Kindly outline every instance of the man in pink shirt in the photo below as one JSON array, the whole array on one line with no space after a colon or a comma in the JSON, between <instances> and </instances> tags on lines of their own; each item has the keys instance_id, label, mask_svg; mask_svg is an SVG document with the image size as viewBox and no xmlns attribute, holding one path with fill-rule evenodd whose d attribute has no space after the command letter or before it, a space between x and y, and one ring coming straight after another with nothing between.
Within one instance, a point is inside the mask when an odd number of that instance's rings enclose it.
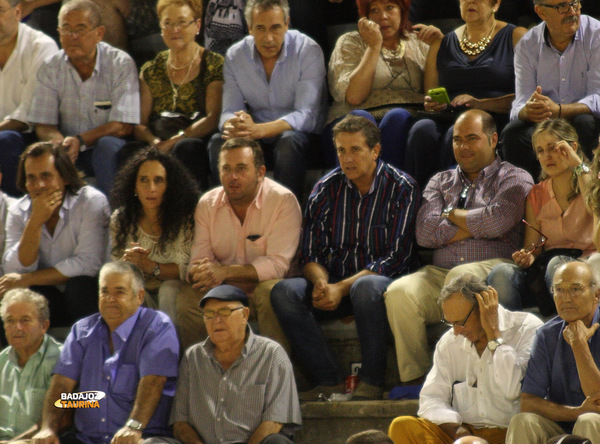
<instances>
[{"instance_id":1,"label":"man in pink shirt","mask_svg":"<svg viewBox=\"0 0 600 444\"><path fill-rule=\"evenodd\" d=\"M192 285L184 285L176 300L177 320L182 347L186 348L207 336L198 303L204 294L214 287L226 283L243 289L250 296L251 316L256 316L260 333L277 341L289 350L287 342L270 304L270 292L272 287L287 274L297 249L301 228L301 211L297 199L291 191L265 176L264 156L260 145L254 140L243 138L235 138L227 141L220 150L219 171L221 186L211 190L202 196L195 211L195 231L188 273L188 282Z\"/></svg>"}]
</instances>

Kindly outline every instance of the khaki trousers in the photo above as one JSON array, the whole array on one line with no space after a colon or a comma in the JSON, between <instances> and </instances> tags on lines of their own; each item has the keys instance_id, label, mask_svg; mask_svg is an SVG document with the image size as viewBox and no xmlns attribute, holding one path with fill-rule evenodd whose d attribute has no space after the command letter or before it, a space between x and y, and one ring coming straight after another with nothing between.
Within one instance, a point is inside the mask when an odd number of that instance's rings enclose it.
<instances>
[{"instance_id":1,"label":"khaki trousers","mask_svg":"<svg viewBox=\"0 0 600 444\"><path fill-rule=\"evenodd\" d=\"M534 413L519 413L512 418L509 426L506 441L507 444L521 444L526 443L531 444L544 443L553 437L565 434L565 431L555 422ZM593 444L600 444L600 415L595 413L586 413L579 416L574 426L572 434L591 440Z\"/></svg>"},{"instance_id":2,"label":"khaki trousers","mask_svg":"<svg viewBox=\"0 0 600 444\"><path fill-rule=\"evenodd\" d=\"M199 304L204 294L196 290L188 283L184 283L175 300L176 313L175 322L180 339L181 349L185 350L190 346L203 340L207 337L207 333ZM257 320L260 334L270 338L281 344L289 355L290 347L270 303L270 295L272 287L281 279L259 282L250 298L250 320Z\"/></svg>"},{"instance_id":3,"label":"khaki trousers","mask_svg":"<svg viewBox=\"0 0 600 444\"><path fill-rule=\"evenodd\" d=\"M443 286L455 278L468 273L473 274L485 280L491 269L498 264L510 261L503 259L494 259L485 261L475 262L457 266L449 270L430 265L426 266L411 274L402 277L394 281L388 288L384 296L388 319L395 341L397 361L401 381L406 382L420 377L427 373L431 366L431 359L428 347L426 331L427 325L436 324L441 321L442 312L437 300Z\"/></svg>"},{"instance_id":4,"label":"khaki trousers","mask_svg":"<svg viewBox=\"0 0 600 444\"><path fill-rule=\"evenodd\" d=\"M394 419L389 428L388 434L395 444L452 444L455 440L448 435L437 425L427 420L410 416L402 416ZM503 428L475 428L467 423L462 425L468 429L471 435L483 438L490 444L504 444L507 429ZM526 443L523 440L521 444Z\"/></svg>"}]
</instances>

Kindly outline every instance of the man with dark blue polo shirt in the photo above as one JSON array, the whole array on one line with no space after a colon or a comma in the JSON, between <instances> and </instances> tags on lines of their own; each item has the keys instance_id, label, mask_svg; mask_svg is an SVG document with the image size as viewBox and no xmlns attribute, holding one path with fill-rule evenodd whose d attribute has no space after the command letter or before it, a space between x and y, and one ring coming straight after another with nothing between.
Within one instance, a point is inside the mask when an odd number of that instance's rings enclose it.
<instances>
[{"instance_id":1,"label":"man with dark blue polo shirt","mask_svg":"<svg viewBox=\"0 0 600 444\"><path fill-rule=\"evenodd\" d=\"M76 408L74 416L75 437L65 438L88 444L121 444L137 442L141 439L153 436L170 436L168 421L177 376L179 347L174 326L167 315L141 306L144 299L144 285L142 273L134 266L126 262L111 262L103 266L100 272L99 313L83 319L75 324L66 340L45 399L40 430L33 438L33 444L57 444L64 439L57 437L65 409L55 408L55 403L69 393L72 399L77 399L74 389L80 392L99 391L105 394L96 408Z\"/></svg>"},{"instance_id":2,"label":"man with dark blue polo shirt","mask_svg":"<svg viewBox=\"0 0 600 444\"><path fill-rule=\"evenodd\" d=\"M553 283L553 293L558 315L537 330L522 388L521 401L521 413L513 417L509 426L506 443L511 444L542 442L571 430L575 434L589 439L595 444L600 443L600 372L597 363L600 359L599 307L600 291L598 278L586 263L575 261L560 266L555 273Z\"/></svg>"},{"instance_id":3,"label":"man with dark blue polo shirt","mask_svg":"<svg viewBox=\"0 0 600 444\"><path fill-rule=\"evenodd\" d=\"M384 291L394 278L414 269L414 223L419 201L418 187L411 177L380 160L380 135L377 126L366 118L350 115L338 123L333 130L335 144L340 165L321 179L315 186L308 200L304 221L300 258L304 266L304 278L288 279L275 285L271 293L271 303L296 357L316 384L314 389L301 395L301 400L309 401L318 397L321 392L327 395L343 389L335 360L328 348L317 321L354 315L361 345L362 360L361 381L354 394L357 399L381 399L385 371L388 322L383 297Z\"/></svg>"}]
</instances>

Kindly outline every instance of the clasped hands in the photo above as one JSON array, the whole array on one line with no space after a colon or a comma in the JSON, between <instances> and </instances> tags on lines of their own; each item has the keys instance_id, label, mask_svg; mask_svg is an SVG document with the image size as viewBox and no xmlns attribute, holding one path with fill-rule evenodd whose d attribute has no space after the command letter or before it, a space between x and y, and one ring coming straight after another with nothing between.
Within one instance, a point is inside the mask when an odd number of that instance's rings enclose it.
<instances>
[{"instance_id":1,"label":"clasped hands","mask_svg":"<svg viewBox=\"0 0 600 444\"><path fill-rule=\"evenodd\" d=\"M227 272L226 267L214 262L207 258L203 258L192 262L189 273L193 288L202 292L206 292L215 287L222 284L227 277Z\"/></svg>"},{"instance_id":2,"label":"clasped hands","mask_svg":"<svg viewBox=\"0 0 600 444\"><path fill-rule=\"evenodd\" d=\"M325 311L334 311L339 305L343 296L340 286L337 284L329 284L325 279L321 278L315 282L312 293L312 303L315 308Z\"/></svg>"},{"instance_id":3,"label":"clasped hands","mask_svg":"<svg viewBox=\"0 0 600 444\"><path fill-rule=\"evenodd\" d=\"M229 139L237 137L244 137L252 139L261 139L260 127L253 121L252 116L245 111L235 111L235 116L227 121L224 125L222 139Z\"/></svg>"},{"instance_id":4,"label":"clasped hands","mask_svg":"<svg viewBox=\"0 0 600 444\"><path fill-rule=\"evenodd\" d=\"M542 94L542 90L541 86L537 86L535 91L527 101L521 113L522 120L530 121L536 123L555 117L559 117L560 106L548 97Z\"/></svg>"},{"instance_id":5,"label":"clasped hands","mask_svg":"<svg viewBox=\"0 0 600 444\"><path fill-rule=\"evenodd\" d=\"M145 273L148 274L152 273L152 272L156 266L156 262L150 259L149 258L150 250L143 248L140 244L135 242L131 242L130 247L125 250L121 258L121 260L128 262L136 266Z\"/></svg>"}]
</instances>

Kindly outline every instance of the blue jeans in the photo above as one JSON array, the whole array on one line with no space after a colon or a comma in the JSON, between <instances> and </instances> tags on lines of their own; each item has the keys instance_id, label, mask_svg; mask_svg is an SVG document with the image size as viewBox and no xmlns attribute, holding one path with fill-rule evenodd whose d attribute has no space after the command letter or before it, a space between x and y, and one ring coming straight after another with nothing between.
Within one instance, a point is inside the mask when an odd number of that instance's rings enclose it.
<instances>
[{"instance_id":1,"label":"blue jeans","mask_svg":"<svg viewBox=\"0 0 600 444\"><path fill-rule=\"evenodd\" d=\"M122 147L127 143L127 141L113 136L103 136L94 145L84 152L79 153L76 166L84 171L86 175L92 175L96 177L96 188L103 192L106 196L110 196L115 174L117 170L117 156Z\"/></svg>"},{"instance_id":2,"label":"blue jeans","mask_svg":"<svg viewBox=\"0 0 600 444\"><path fill-rule=\"evenodd\" d=\"M337 319L354 313L361 348L362 366L360 377L362 381L377 386L383 386L386 363L387 341L389 331L383 294L393 279L377 275L368 275L360 278L351 286L349 297L344 297L335 311L322 311L312 307L312 295L313 285L304 278L286 279L276 284L271 291L271 303L282 327L291 344L292 352L317 385L335 385L341 383L341 376L336 361L328 347L323 333L318 323L319 320Z\"/></svg>"},{"instance_id":3,"label":"blue jeans","mask_svg":"<svg viewBox=\"0 0 600 444\"><path fill-rule=\"evenodd\" d=\"M501 264L494 267L489 274L487 280L488 285L492 286L498 292L499 302L502 306L510 310L520 310L524 307L530 307L538 305L535 295L530 295L525 285L526 269L522 268L515 264ZM556 268L563 263L575 260L568 256L556 256L550 260L546 269L545 276L546 284L549 290L551 289Z\"/></svg>"},{"instance_id":4,"label":"blue jeans","mask_svg":"<svg viewBox=\"0 0 600 444\"><path fill-rule=\"evenodd\" d=\"M365 117L374 123L379 126L381 137L381 159L402 170L404 166L405 149L407 142L408 133L414 122L414 119L408 111L402 108L394 108L386 113L378 124L373 116L368 112L364 110L353 110L349 114ZM323 148L323 157L327 167L333 167L338 164L333 139L333 127L346 116L344 116L333 121L325 127L322 134Z\"/></svg>"},{"instance_id":5,"label":"blue jeans","mask_svg":"<svg viewBox=\"0 0 600 444\"><path fill-rule=\"evenodd\" d=\"M267 160L267 164L272 163L275 180L289 189L295 194L300 202L303 196L306 172L306 159L310 144L309 135L303 132L290 130L282 133L275 138L261 139L260 144ZM219 184L219 171L218 166L220 150L225 141L222 137L222 133L216 133L211 138L208 144L208 152L213 185Z\"/></svg>"}]
</instances>

